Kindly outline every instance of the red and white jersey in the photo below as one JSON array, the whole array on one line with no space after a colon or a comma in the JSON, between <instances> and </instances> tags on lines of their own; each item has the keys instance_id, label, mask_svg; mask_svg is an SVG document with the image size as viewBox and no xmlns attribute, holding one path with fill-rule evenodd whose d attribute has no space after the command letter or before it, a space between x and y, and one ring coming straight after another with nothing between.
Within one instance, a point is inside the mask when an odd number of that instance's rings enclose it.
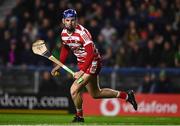
<instances>
[{"instance_id":1,"label":"red and white jersey","mask_svg":"<svg viewBox=\"0 0 180 126\"><path fill-rule=\"evenodd\" d=\"M92 40L91 34L90 34L88 30L81 25L78 24L75 29L75 30L72 34L68 34L67 31L67 29L63 29L61 34L61 38L63 42L63 44L68 46L73 52L74 54L77 58L78 63L84 63L87 55L87 53L85 49L85 46L91 43L93 44L93 50L95 51L90 53L94 53L94 59L92 60L96 60L100 59L100 56L97 49L96 48Z\"/></svg>"}]
</instances>

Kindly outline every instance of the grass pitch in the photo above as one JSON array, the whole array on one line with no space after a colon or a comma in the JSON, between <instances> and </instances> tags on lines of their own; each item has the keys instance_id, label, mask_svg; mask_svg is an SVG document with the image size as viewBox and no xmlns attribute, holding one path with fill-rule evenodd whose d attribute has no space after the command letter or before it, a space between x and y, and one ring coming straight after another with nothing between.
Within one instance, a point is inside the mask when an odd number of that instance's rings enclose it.
<instances>
[{"instance_id":1,"label":"grass pitch","mask_svg":"<svg viewBox=\"0 0 180 126\"><path fill-rule=\"evenodd\" d=\"M173 118L167 117L118 117L113 117L95 116L89 116L85 117L85 123L78 124L74 124L70 123L73 118L73 115L62 115L44 114L0 114L0 125L71 125L75 126L76 125L80 126L83 125L83 126L88 125L100 126L105 125L118 125L122 126L127 125L180 125L180 118L179 118L171 117Z\"/></svg>"}]
</instances>

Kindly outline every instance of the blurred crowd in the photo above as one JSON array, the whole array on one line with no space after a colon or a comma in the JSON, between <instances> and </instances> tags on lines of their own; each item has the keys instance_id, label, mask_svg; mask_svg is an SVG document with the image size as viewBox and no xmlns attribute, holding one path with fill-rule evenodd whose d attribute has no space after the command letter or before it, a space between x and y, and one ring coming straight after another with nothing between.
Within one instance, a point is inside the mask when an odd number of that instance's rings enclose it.
<instances>
[{"instance_id":1,"label":"blurred crowd","mask_svg":"<svg viewBox=\"0 0 180 126\"><path fill-rule=\"evenodd\" d=\"M76 1L70 0L16 0L16 6L11 10L7 11L5 19L0 19L0 65L11 66L24 64L29 65L43 65L47 66L51 64L44 58L36 56L32 53L31 46L34 41L38 39L44 39L46 42L50 51L53 51L60 47L61 40L60 39L60 33L63 27L61 20L63 11L68 8L73 8L77 11L79 23L88 29L91 33L95 44L102 56L104 66L129 67L180 67L180 41L179 37L180 29L180 0L95 0L80 0Z\"/></svg>"},{"instance_id":2,"label":"blurred crowd","mask_svg":"<svg viewBox=\"0 0 180 126\"><path fill-rule=\"evenodd\" d=\"M167 74L164 70L161 70L157 75L153 73L148 73L144 75L144 78L142 82L138 87L136 91L139 93L175 93L180 91L174 88L177 87L174 84L170 76L168 75Z\"/></svg>"}]
</instances>

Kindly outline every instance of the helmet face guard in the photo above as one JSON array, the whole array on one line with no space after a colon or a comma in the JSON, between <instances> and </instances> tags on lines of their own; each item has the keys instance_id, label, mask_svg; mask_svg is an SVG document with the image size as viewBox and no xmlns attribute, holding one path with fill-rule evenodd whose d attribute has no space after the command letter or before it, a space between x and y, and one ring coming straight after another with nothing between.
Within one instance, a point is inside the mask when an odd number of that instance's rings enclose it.
<instances>
[{"instance_id":1,"label":"helmet face guard","mask_svg":"<svg viewBox=\"0 0 180 126\"><path fill-rule=\"evenodd\" d=\"M75 18L76 19L77 18L77 14L75 10L71 9L68 9L63 12L63 16L64 20L66 18Z\"/></svg>"}]
</instances>

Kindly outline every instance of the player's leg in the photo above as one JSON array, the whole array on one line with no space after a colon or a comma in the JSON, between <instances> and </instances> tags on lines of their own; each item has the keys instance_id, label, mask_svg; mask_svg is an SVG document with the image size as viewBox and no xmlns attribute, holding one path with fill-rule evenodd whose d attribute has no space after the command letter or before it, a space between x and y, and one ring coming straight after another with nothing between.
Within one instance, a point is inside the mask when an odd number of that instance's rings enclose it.
<instances>
[{"instance_id":1,"label":"player's leg","mask_svg":"<svg viewBox=\"0 0 180 126\"><path fill-rule=\"evenodd\" d=\"M82 107L83 100L81 94L81 92L79 91L75 93L73 91L77 89L78 87L79 86L75 83L73 83L71 87L71 96L75 106L76 112L75 116L72 122L84 122L83 114Z\"/></svg>"},{"instance_id":2,"label":"player's leg","mask_svg":"<svg viewBox=\"0 0 180 126\"><path fill-rule=\"evenodd\" d=\"M83 114L82 105L83 101L81 93L81 89L85 86L89 79L89 75L86 74L82 76L83 80L84 81L80 84L79 84L75 81L72 85L70 89L72 99L74 103L76 110L76 114L73 121L71 122L84 122Z\"/></svg>"},{"instance_id":3,"label":"player's leg","mask_svg":"<svg viewBox=\"0 0 180 126\"><path fill-rule=\"evenodd\" d=\"M83 100L80 92L78 93L76 93L78 94L73 97L72 98L76 109L76 113L74 118L72 122L84 122L83 113L82 106Z\"/></svg>"},{"instance_id":4,"label":"player's leg","mask_svg":"<svg viewBox=\"0 0 180 126\"><path fill-rule=\"evenodd\" d=\"M103 88L101 89L99 85L99 76L97 75L91 75L91 77L88 84L87 83L86 87L91 96L96 99L101 98L114 98L119 97L123 99L127 99L127 94L126 92L122 92L118 91L108 88Z\"/></svg>"},{"instance_id":5,"label":"player's leg","mask_svg":"<svg viewBox=\"0 0 180 126\"><path fill-rule=\"evenodd\" d=\"M89 80L87 85L86 86L87 89L91 96L96 99L101 98L120 98L125 100L129 102L133 105L134 109L137 110L137 103L136 103L133 91L131 90L127 92L114 90L109 88L102 88L102 90L99 86L99 76L97 75L98 76L94 75L91 75L91 78Z\"/></svg>"}]
</instances>

